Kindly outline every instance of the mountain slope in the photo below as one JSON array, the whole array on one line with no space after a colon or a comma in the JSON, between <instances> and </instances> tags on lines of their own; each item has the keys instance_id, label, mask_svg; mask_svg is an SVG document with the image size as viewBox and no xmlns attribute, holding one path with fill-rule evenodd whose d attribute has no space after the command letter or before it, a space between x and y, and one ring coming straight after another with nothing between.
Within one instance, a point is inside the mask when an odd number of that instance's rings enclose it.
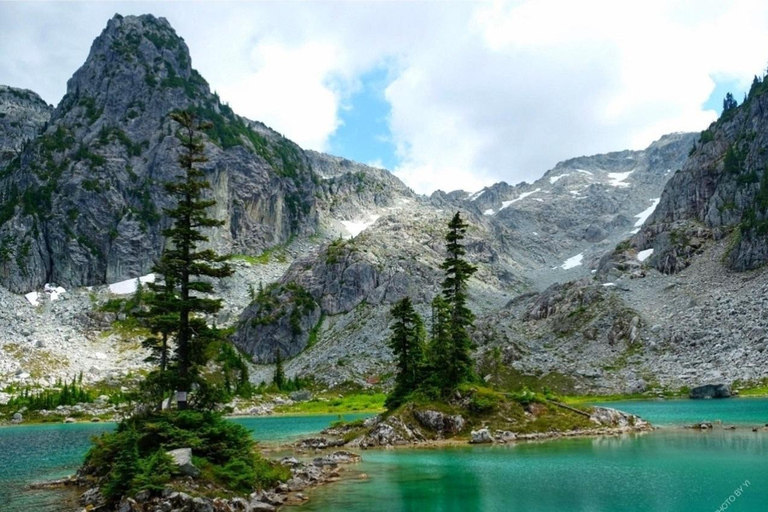
<instances>
[{"instance_id":1,"label":"mountain slope","mask_svg":"<svg viewBox=\"0 0 768 512\"><path fill-rule=\"evenodd\" d=\"M211 232L211 243L220 250L254 254L270 246L286 242L295 234L315 232L314 180L308 160L298 146L262 125L238 117L212 93L204 79L193 69L186 44L177 36L166 20L148 15L124 18L117 14L94 42L87 60L68 82L67 94L52 114L49 127L7 166L0 179L3 209L0 219L0 239L5 257L0 262L0 283L14 291L28 291L50 281L69 287L117 281L147 273L162 248L163 208L170 206L161 184L177 174L176 153L178 147L170 112L193 107L201 118L214 124L208 135L206 172L218 203L214 215L227 221L223 229Z\"/></svg>"}]
</instances>

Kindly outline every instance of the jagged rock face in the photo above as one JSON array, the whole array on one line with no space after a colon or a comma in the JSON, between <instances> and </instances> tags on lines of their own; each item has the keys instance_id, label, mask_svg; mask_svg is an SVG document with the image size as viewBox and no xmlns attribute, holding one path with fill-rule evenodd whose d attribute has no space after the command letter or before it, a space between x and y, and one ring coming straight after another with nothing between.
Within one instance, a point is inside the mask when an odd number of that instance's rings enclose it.
<instances>
[{"instance_id":1,"label":"jagged rock face","mask_svg":"<svg viewBox=\"0 0 768 512\"><path fill-rule=\"evenodd\" d=\"M116 15L94 42L87 61L68 82L68 92L54 112L48 129L7 166L0 183L0 283L14 291L27 291L50 281L67 287L117 281L148 272L164 244L161 232L167 221L161 212L172 205L161 184L178 176L178 143L170 114L175 110L193 108L202 119L213 123L205 138L208 162L202 165L213 188L208 192L218 203L211 213L226 222L224 226L209 233L211 245L222 252L253 253L288 240L293 235L313 232L317 223L314 202L315 181L307 158L299 147L262 125L238 117L212 93L204 79L193 69L186 44L177 36L166 20L149 15L124 17Z\"/></svg>"},{"instance_id":2,"label":"jagged rock face","mask_svg":"<svg viewBox=\"0 0 768 512\"><path fill-rule=\"evenodd\" d=\"M21 151L25 142L36 137L50 118L52 107L48 106L35 92L0 85L0 171L6 167Z\"/></svg>"},{"instance_id":3,"label":"jagged rock face","mask_svg":"<svg viewBox=\"0 0 768 512\"><path fill-rule=\"evenodd\" d=\"M768 143L768 97L759 82L752 90L746 103L726 113L706 131L702 133L688 162L668 183L664 190L659 205L641 233L632 239L632 246L637 249L655 249L650 264L664 273L676 273L690 264L691 257L699 252L703 240L731 236L730 249L722 261L727 267L739 271L758 268L768 262L768 174L765 170L768 163L765 147Z\"/></svg>"},{"instance_id":4,"label":"jagged rock face","mask_svg":"<svg viewBox=\"0 0 768 512\"><path fill-rule=\"evenodd\" d=\"M498 250L531 272L528 276L541 289L555 282L586 276L604 253L637 231L644 218L651 212L667 181L685 162L697 135L688 133L675 133L663 137L642 151L624 151L575 158L559 163L533 184L522 183L512 186L502 182L472 194L436 193L430 198L436 207L460 208L474 213L479 222L487 223L494 239L499 241ZM567 260L579 254L583 255L583 264L566 265Z\"/></svg>"},{"instance_id":5,"label":"jagged rock face","mask_svg":"<svg viewBox=\"0 0 768 512\"><path fill-rule=\"evenodd\" d=\"M276 345L290 355L300 355L289 364L299 373L324 374L334 381L379 371L380 363L388 361L386 343L389 319L388 310L392 303L408 294L429 320L429 303L441 289L445 226L454 212L460 209L471 226L465 239L468 258L480 269L470 284L471 307L481 316L500 309L513 296L532 289L542 289L559 281L590 275L590 256L585 256L584 263L564 270L563 261L583 251L596 259L628 235L637 222L636 215L654 205L650 200L658 196L673 170L682 164L693 143L692 134L673 134L662 138L643 151L627 151L574 159L560 164L533 185L499 183L477 194L435 192L430 198L415 197L391 175L332 157L311 156L314 168L322 178L323 196L317 207L328 218L363 220L378 216L361 234L346 242L336 242L293 264L281 281L282 286L295 283L307 291L325 317L316 334L317 343L310 343L307 331L295 337L274 326L253 326L254 319L259 317L258 306L251 306L241 317L236 343L262 362L272 361ZM619 347L633 319L607 314L588 331L588 335ZM584 317L567 317L569 310L560 318L548 322L541 330L562 326L558 336L571 335L566 326ZM350 364L334 365L346 353L357 355ZM358 187L359 182L372 187Z\"/></svg>"}]
</instances>

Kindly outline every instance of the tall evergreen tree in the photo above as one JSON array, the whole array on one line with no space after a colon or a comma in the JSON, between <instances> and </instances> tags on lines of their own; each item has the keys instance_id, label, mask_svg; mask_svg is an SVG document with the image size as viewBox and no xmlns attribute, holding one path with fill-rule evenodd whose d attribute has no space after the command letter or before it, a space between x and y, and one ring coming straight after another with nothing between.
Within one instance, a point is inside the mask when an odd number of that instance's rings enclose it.
<instances>
[{"instance_id":1,"label":"tall evergreen tree","mask_svg":"<svg viewBox=\"0 0 768 512\"><path fill-rule=\"evenodd\" d=\"M474 364L471 354L473 344L467 329L474 323L474 315L467 305L467 282L477 269L464 258L466 253L462 243L468 226L458 211L448 225L449 230L445 237L447 256L441 267L445 273L445 278L442 284L442 295L447 308L447 326L441 326L441 330L445 329L448 342L442 386L444 392L450 392L462 383L474 380Z\"/></svg>"},{"instance_id":2,"label":"tall evergreen tree","mask_svg":"<svg viewBox=\"0 0 768 512\"><path fill-rule=\"evenodd\" d=\"M278 390L284 389L286 385L286 377L284 371L281 350L277 347L275 357L275 361L276 365L275 370L273 377L273 383Z\"/></svg>"},{"instance_id":3,"label":"tall evergreen tree","mask_svg":"<svg viewBox=\"0 0 768 512\"><path fill-rule=\"evenodd\" d=\"M203 315L215 314L221 307L221 300L199 296L214 291L210 280L203 281L199 278L222 278L232 274L232 268L226 263L227 257L219 255L210 249L200 249L199 245L209 240L201 230L223 225L223 221L212 219L206 211L215 204L215 200L203 199L203 192L211 187L198 166L207 161L200 132L210 127L210 124L200 124L192 112L176 112L171 116L179 126L178 137L182 150L178 158L182 173L177 180L166 183L165 188L168 194L177 200L176 207L163 210L173 222L171 227L162 232L168 242L155 270L162 275L164 282L176 287L175 293L168 293L160 304L154 304L161 310L167 309L171 315L178 315L177 323L174 327L176 351L176 388L178 392L178 405L181 410L187 407L187 394L199 377L199 367L205 364L205 347L210 340L218 337L218 330L208 327Z\"/></svg>"},{"instance_id":4,"label":"tall evergreen tree","mask_svg":"<svg viewBox=\"0 0 768 512\"><path fill-rule=\"evenodd\" d=\"M389 345L392 349L397 359L397 373L395 387L391 394L387 397L386 406L390 409L397 407L401 403L403 398L418 388L422 381L424 362L424 347L425 331L424 324L420 316L415 310L409 297L405 297L394 305L391 311L394 322L391 327L392 334L389 340Z\"/></svg>"},{"instance_id":5,"label":"tall evergreen tree","mask_svg":"<svg viewBox=\"0 0 768 512\"><path fill-rule=\"evenodd\" d=\"M427 349L427 375L425 382L429 387L440 392L448 391L450 387L450 375L449 375L451 351L450 320L450 312L448 304L442 295L436 295L432 302L432 322L430 339Z\"/></svg>"},{"instance_id":6,"label":"tall evergreen tree","mask_svg":"<svg viewBox=\"0 0 768 512\"><path fill-rule=\"evenodd\" d=\"M724 113L737 107L738 103L730 92L728 92L725 97L723 101L723 113Z\"/></svg>"}]
</instances>

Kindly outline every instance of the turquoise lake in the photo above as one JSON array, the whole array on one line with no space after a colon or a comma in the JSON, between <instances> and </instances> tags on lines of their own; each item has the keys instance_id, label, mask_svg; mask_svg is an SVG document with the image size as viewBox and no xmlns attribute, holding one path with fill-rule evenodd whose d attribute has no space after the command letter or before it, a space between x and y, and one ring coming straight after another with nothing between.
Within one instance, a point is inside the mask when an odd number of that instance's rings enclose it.
<instances>
[{"instance_id":1,"label":"turquoise lake","mask_svg":"<svg viewBox=\"0 0 768 512\"><path fill-rule=\"evenodd\" d=\"M715 511L733 495L728 511L768 511L768 432L753 432L745 426L768 424L768 399L733 399L703 401L642 401L601 404L635 413L664 428L652 433L605 438L582 438L499 446L429 449L371 450L362 452L363 462L348 469L349 480L311 491L311 501L297 510L320 511L519 511L524 512L587 511L591 512L660 511ZM73 472L88 446L89 437L111 427L97 424L75 424L0 428L0 510L12 512L31 510L38 512L74 510L63 501L65 494L23 491L27 482L58 477ZM234 420L252 429L257 440L275 441L319 431L338 417L330 416L246 418ZM701 432L671 427L706 420L738 425L738 430ZM369 475L366 479L354 478L359 472ZM742 486L738 497L733 493Z\"/></svg>"}]
</instances>

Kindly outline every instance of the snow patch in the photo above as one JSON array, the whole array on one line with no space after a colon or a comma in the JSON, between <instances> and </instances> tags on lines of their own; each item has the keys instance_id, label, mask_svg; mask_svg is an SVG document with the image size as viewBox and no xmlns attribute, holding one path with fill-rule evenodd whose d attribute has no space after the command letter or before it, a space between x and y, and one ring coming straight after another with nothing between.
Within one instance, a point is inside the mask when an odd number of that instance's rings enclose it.
<instances>
[{"instance_id":1,"label":"snow patch","mask_svg":"<svg viewBox=\"0 0 768 512\"><path fill-rule=\"evenodd\" d=\"M602 286L605 287L615 287L616 285L616 284L612 282L607 282L609 283L603 283Z\"/></svg>"},{"instance_id":2,"label":"snow patch","mask_svg":"<svg viewBox=\"0 0 768 512\"><path fill-rule=\"evenodd\" d=\"M607 175L609 179L609 185L616 187L625 188L629 186L629 184L624 182L634 171L629 171L624 173L608 173Z\"/></svg>"},{"instance_id":3,"label":"snow patch","mask_svg":"<svg viewBox=\"0 0 768 512\"><path fill-rule=\"evenodd\" d=\"M500 211L505 209L511 205L533 194L542 191L538 188L533 191L521 193L519 197L509 201L502 201L502 207L498 210Z\"/></svg>"},{"instance_id":4,"label":"snow patch","mask_svg":"<svg viewBox=\"0 0 768 512\"><path fill-rule=\"evenodd\" d=\"M565 270L573 268L582 265L583 257L583 253L581 253L568 259L559 267Z\"/></svg>"},{"instance_id":5,"label":"snow patch","mask_svg":"<svg viewBox=\"0 0 768 512\"><path fill-rule=\"evenodd\" d=\"M467 200L472 201L474 201L480 197L485 193L487 189L484 188L484 189L468 195Z\"/></svg>"},{"instance_id":6,"label":"snow patch","mask_svg":"<svg viewBox=\"0 0 768 512\"><path fill-rule=\"evenodd\" d=\"M63 287L59 286L55 286L47 282L44 286L44 292L49 295L49 300L53 302L59 299L62 294L66 293L66 291Z\"/></svg>"},{"instance_id":7,"label":"snow patch","mask_svg":"<svg viewBox=\"0 0 768 512\"><path fill-rule=\"evenodd\" d=\"M487 216L495 214L493 209L488 209L483 212L483 214Z\"/></svg>"},{"instance_id":8,"label":"snow patch","mask_svg":"<svg viewBox=\"0 0 768 512\"><path fill-rule=\"evenodd\" d=\"M577 172L585 174L591 176L593 176L593 174L592 172L581 169L575 169L575 172Z\"/></svg>"},{"instance_id":9,"label":"snow patch","mask_svg":"<svg viewBox=\"0 0 768 512\"><path fill-rule=\"evenodd\" d=\"M341 221L341 222L349 233L352 238L358 235L363 231L375 223L380 217L380 215L370 215L368 221Z\"/></svg>"},{"instance_id":10,"label":"snow patch","mask_svg":"<svg viewBox=\"0 0 768 512\"><path fill-rule=\"evenodd\" d=\"M640 251L639 251L637 255L637 259L641 262L645 261L648 258L653 254L654 250L655 249L648 249Z\"/></svg>"},{"instance_id":11,"label":"snow patch","mask_svg":"<svg viewBox=\"0 0 768 512\"><path fill-rule=\"evenodd\" d=\"M549 178L550 184L554 184L561 179L565 177L571 175L568 173L566 173L561 175L552 177Z\"/></svg>"},{"instance_id":12,"label":"snow patch","mask_svg":"<svg viewBox=\"0 0 768 512\"><path fill-rule=\"evenodd\" d=\"M39 293L35 291L25 294L25 298L28 300L31 305L36 307L39 306Z\"/></svg>"},{"instance_id":13,"label":"snow patch","mask_svg":"<svg viewBox=\"0 0 768 512\"><path fill-rule=\"evenodd\" d=\"M641 227L654 211L660 202L660 198L656 198L651 200L652 204L651 206L642 212L634 216L639 219L633 226L637 228Z\"/></svg>"},{"instance_id":14,"label":"snow patch","mask_svg":"<svg viewBox=\"0 0 768 512\"><path fill-rule=\"evenodd\" d=\"M153 273L147 275L114 283L109 285L109 292L118 295L124 295L136 293L139 281L143 284L155 282L155 274Z\"/></svg>"}]
</instances>

